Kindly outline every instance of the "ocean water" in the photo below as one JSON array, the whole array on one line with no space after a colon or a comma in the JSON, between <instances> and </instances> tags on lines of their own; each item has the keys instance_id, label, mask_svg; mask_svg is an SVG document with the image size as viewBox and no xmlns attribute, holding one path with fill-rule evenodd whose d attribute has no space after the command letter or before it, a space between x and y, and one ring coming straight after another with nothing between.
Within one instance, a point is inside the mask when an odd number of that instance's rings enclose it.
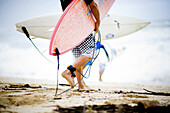
<instances>
[{"instance_id":1,"label":"ocean water","mask_svg":"<svg viewBox=\"0 0 170 113\"><path fill-rule=\"evenodd\" d=\"M109 43L114 47L123 46L127 47L124 53L120 56L114 59L110 65L108 65L106 70L103 76L103 80L113 82L145 83L162 84L169 84L170 86L170 23L169 19L164 21L155 21L145 28L137 32L119 39L111 40L113 41ZM111 74L108 73L113 73Z\"/></svg>"},{"instance_id":2,"label":"ocean water","mask_svg":"<svg viewBox=\"0 0 170 113\"><path fill-rule=\"evenodd\" d=\"M163 84L170 85L170 20L166 20L162 21L153 21L150 25L143 29L135 33L119 38L111 40L105 41L113 48L120 48L125 47L126 49L122 54L114 59L107 65L104 73L102 77L104 82L121 83L138 83L159 84ZM50 79L55 80L57 75L57 66L50 63L43 58L33 47L27 38L24 39L25 35L17 32L12 34L11 35L9 30L9 35L2 33L3 37L7 37L10 39L14 38L14 36L19 36L14 39L18 41L16 41L6 44L5 41L1 41L0 48L1 55L0 56L0 76L16 77L33 78L46 79ZM54 62L57 62L57 58L49 55L48 53L49 41L44 40L40 39L35 39L34 42L39 47L41 51L44 51L44 55ZM67 65L72 64L72 55L70 51L64 55L60 55L60 69L59 74L65 69L66 69ZM99 74L98 61L97 59L92 67L90 76L87 81L99 81ZM59 79L62 80L64 79L59 75ZM18 44L22 42L22 45ZM16 47L15 45L21 45Z\"/></svg>"}]
</instances>

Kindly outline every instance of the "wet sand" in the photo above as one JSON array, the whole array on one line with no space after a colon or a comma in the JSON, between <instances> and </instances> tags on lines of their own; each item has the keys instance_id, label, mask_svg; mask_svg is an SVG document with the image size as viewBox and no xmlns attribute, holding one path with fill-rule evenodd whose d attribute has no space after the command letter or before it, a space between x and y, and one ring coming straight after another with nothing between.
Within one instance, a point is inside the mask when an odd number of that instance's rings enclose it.
<instances>
[{"instance_id":1,"label":"wet sand","mask_svg":"<svg viewBox=\"0 0 170 113\"><path fill-rule=\"evenodd\" d=\"M86 84L93 90L87 91L81 91L77 90L77 87L61 95L55 96L56 88L56 81L44 80L33 79L19 78L14 78L0 77L0 112L9 112L14 113L12 112L27 113L35 113L39 112L43 113L60 112L70 112L77 113L81 112L90 113L96 113L98 112L105 113L109 112L122 113L126 111L130 112L139 111L143 111L147 112L157 110L168 112L170 111L170 86L164 86L166 85L159 86L157 85L127 84L108 83L102 82L90 82ZM65 81L61 81L58 90L58 94L70 88Z\"/></svg>"}]
</instances>

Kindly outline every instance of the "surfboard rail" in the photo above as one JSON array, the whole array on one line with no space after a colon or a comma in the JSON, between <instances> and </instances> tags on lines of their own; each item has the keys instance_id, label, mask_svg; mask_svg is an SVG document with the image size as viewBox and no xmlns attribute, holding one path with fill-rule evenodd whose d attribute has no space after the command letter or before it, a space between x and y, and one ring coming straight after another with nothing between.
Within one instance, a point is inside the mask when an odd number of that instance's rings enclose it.
<instances>
[{"instance_id":1,"label":"surfboard rail","mask_svg":"<svg viewBox=\"0 0 170 113\"><path fill-rule=\"evenodd\" d=\"M72 6L73 6L73 4L75 4L76 0L73 0L67 7L61 16L53 32L52 37L50 42L50 45L54 45L54 41L53 41L55 37L55 35L56 35L57 31L59 29L61 22L63 21L64 18L68 11L71 9ZM52 46L50 46L49 50L50 49L50 51L52 50L53 52L50 52L50 55L54 55L55 57L56 53L55 53L55 48L52 48ZM60 53L60 54L62 54ZM53 50L52 49L53 49Z\"/></svg>"}]
</instances>

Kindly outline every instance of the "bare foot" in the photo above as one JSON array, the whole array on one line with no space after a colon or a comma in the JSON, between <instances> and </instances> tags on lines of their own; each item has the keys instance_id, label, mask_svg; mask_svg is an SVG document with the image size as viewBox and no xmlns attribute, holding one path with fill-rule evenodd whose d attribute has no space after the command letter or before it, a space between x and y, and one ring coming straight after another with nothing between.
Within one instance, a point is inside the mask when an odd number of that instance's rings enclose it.
<instances>
[{"instance_id":1,"label":"bare foot","mask_svg":"<svg viewBox=\"0 0 170 113\"><path fill-rule=\"evenodd\" d=\"M83 80L80 84L79 82L78 89L81 90L90 90L90 88L86 85L84 81Z\"/></svg>"},{"instance_id":2,"label":"bare foot","mask_svg":"<svg viewBox=\"0 0 170 113\"><path fill-rule=\"evenodd\" d=\"M86 87L88 87L85 83L83 79L82 82Z\"/></svg>"},{"instance_id":3,"label":"bare foot","mask_svg":"<svg viewBox=\"0 0 170 113\"><path fill-rule=\"evenodd\" d=\"M74 85L74 80L71 76L69 71L67 70L66 70L61 74L62 76L62 77L66 79L72 88Z\"/></svg>"},{"instance_id":4,"label":"bare foot","mask_svg":"<svg viewBox=\"0 0 170 113\"><path fill-rule=\"evenodd\" d=\"M80 86L79 89L90 89L85 83L83 79L82 79L80 84L82 84L78 86ZM76 79L74 78L76 77L72 77L72 80L75 85L74 79Z\"/></svg>"}]
</instances>

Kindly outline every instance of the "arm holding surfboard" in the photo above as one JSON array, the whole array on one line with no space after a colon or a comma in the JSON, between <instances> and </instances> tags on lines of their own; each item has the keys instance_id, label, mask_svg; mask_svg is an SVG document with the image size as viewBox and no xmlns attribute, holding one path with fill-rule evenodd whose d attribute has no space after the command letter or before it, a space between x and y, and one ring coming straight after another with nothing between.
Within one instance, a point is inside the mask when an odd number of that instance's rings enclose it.
<instances>
[{"instance_id":1,"label":"arm holding surfboard","mask_svg":"<svg viewBox=\"0 0 170 113\"><path fill-rule=\"evenodd\" d=\"M92 13L94 16L96 20L95 25L95 30L97 33L100 25L100 15L99 10L97 5L93 0L89 5L91 9Z\"/></svg>"}]
</instances>

